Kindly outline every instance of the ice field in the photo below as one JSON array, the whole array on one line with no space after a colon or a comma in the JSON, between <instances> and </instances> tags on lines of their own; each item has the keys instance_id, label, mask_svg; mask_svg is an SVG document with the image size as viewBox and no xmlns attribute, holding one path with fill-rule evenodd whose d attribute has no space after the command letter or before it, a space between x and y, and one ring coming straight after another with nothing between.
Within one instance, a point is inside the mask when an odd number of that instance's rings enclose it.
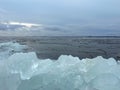
<instances>
[{"instance_id":1,"label":"ice field","mask_svg":"<svg viewBox=\"0 0 120 90\"><path fill-rule=\"evenodd\" d=\"M0 90L120 90L120 64L114 59L113 58L105 59L103 57L99 56L95 58L91 59L87 58L83 59L80 60L78 57L74 57L70 55L62 55L57 59L59 60L43 59L38 59L35 52L28 52L24 53L23 50L29 47L25 45L20 45L19 43L10 41L12 42L10 42L0 43Z\"/></svg>"}]
</instances>

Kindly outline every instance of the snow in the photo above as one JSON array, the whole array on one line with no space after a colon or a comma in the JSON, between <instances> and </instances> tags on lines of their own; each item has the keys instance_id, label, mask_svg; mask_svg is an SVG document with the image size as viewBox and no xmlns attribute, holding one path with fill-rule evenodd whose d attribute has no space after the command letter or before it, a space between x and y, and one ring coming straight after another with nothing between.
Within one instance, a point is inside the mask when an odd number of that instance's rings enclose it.
<instances>
[{"instance_id":1,"label":"snow","mask_svg":"<svg viewBox=\"0 0 120 90\"><path fill-rule=\"evenodd\" d=\"M97 57L92 59L87 58L85 59L80 60L78 57L74 57L70 55L61 55L56 61L48 59L38 59L35 53L36 52L31 52L25 53L21 52L23 48L27 47L22 45L18 43L9 42L7 43L2 43L1 42L0 47L5 47L5 50L6 54L2 56L6 60L0 60L0 90L119 90L120 88L120 65L116 60L112 58L106 59L100 56ZM11 49L13 49L16 51L20 51L13 54L10 54ZM6 55L8 55L7 59Z\"/></svg>"}]
</instances>

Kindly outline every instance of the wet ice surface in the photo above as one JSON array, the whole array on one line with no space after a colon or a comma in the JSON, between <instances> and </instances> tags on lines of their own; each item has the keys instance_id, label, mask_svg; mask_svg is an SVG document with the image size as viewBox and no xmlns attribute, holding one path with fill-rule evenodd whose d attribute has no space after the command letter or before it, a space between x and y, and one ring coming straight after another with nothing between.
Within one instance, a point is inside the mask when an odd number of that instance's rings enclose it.
<instances>
[{"instance_id":1,"label":"wet ice surface","mask_svg":"<svg viewBox=\"0 0 120 90\"><path fill-rule=\"evenodd\" d=\"M87 58L83 59L79 59L78 57L74 57L70 55L61 55L55 60L38 58L35 52L33 52L33 51L38 49L39 52L43 52L46 53L46 51L51 49L45 49L46 46L46 48L50 46L53 48L52 45L56 44L54 45L55 48L61 44L63 40L65 41L64 43L67 43L74 39L63 39L58 40L58 42L54 37L56 43L53 44L53 40L51 46L50 40L47 41L45 40L49 38L42 38L42 40L33 39L29 38L29 40L25 39L16 39L17 43L9 40L9 42L5 41L1 43L0 44L0 50L1 50L0 55L2 56L2 59L0 59L0 90L119 90L120 88L120 64L113 58L106 59L100 56L97 57L92 59ZM115 52L115 50L119 50L118 45L119 47L119 39L112 40L112 47L117 47L112 51ZM38 47L41 43L44 45L40 45L39 50L37 46L35 49L36 43L38 43ZM77 44L74 43L69 44L77 47ZM94 46L98 47L100 43ZM72 47L68 45L67 49ZM106 45L108 44L104 44L104 49ZM81 41L85 43L85 40ZM3 52L5 52L5 54L1 54ZM68 53L73 53L72 51ZM111 45L110 42L109 40L109 44ZM74 49L73 47L73 51L75 52ZM31 46L31 48L27 49ZM42 49L41 46L42 47L43 47L43 51ZM113 45L113 40L114 42L114 44ZM102 41L101 38L100 41ZM52 51L53 50L49 51L52 52ZM65 52L65 50L62 51ZM90 51L93 52L93 50ZM20 45L23 44L25 45ZM62 49L57 49L60 50Z\"/></svg>"}]
</instances>

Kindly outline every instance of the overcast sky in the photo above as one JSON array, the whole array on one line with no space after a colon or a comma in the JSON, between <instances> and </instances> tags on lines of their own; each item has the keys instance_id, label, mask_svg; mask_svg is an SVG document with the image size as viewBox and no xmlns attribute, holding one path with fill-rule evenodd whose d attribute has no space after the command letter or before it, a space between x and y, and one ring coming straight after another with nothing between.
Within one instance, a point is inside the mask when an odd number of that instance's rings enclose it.
<instances>
[{"instance_id":1,"label":"overcast sky","mask_svg":"<svg viewBox=\"0 0 120 90\"><path fill-rule=\"evenodd\" d=\"M9 21L26 22L42 24L47 27L43 30L38 30L37 35L54 35L52 34L59 35L104 35L120 35L120 0L0 0L0 17L1 21ZM32 32L34 32L33 29ZM35 35L37 34L35 33L34 33Z\"/></svg>"}]
</instances>

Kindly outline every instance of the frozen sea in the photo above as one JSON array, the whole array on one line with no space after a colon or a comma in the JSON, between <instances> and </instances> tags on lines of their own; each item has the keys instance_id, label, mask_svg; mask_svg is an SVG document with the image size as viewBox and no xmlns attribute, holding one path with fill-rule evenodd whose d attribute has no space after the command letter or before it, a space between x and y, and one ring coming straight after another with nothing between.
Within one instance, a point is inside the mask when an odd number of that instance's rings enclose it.
<instances>
[{"instance_id":1,"label":"frozen sea","mask_svg":"<svg viewBox=\"0 0 120 90\"><path fill-rule=\"evenodd\" d=\"M0 90L120 90L120 60L120 37L0 37Z\"/></svg>"}]
</instances>

